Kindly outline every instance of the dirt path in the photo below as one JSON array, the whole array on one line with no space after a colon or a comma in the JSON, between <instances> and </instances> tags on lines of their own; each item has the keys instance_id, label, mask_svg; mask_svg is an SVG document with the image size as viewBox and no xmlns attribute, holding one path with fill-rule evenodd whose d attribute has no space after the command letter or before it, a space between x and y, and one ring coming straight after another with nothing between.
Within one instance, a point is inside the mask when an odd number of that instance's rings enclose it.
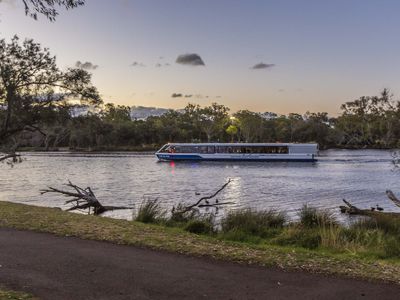
<instances>
[{"instance_id":1,"label":"dirt path","mask_svg":"<svg viewBox=\"0 0 400 300\"><path fill-rule=\"evenodd\" d=\"M380 284L348 279L342 279L297 272L284 272L280 270L245 266L233 263L221 262L203 258L197 258L139 248L78 239L57 237L53 235L0 228L0 283L10 288L31 292L42 299L216 299L380 299L398 299L400 292L400 286L388 284Z\"/></svg>"}]
</instances>

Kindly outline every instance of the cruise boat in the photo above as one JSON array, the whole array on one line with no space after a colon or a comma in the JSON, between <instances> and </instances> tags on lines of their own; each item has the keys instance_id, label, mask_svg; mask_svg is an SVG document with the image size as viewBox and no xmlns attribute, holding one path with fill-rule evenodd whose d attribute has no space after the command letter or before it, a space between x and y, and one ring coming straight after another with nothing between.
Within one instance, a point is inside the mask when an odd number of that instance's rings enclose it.
<instances>
[{"instance_id":1,"label":"cruise boat","mask_svg":"<svg viewBox=\"0 0 400 300\"><path fill-rule=\"evenodd\" d=\"M317 160L318 150L318 144L278 143L168 143L155 153L159 160L170 161L186 160L207 161L297 161L312 162Z\"/></svg>"}]
</instances>

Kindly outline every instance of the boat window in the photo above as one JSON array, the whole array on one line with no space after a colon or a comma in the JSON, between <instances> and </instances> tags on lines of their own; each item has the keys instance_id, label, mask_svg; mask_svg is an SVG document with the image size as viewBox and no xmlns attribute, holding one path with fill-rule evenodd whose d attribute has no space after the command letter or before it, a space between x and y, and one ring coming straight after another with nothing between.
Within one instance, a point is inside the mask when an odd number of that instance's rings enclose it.
<instances>
[{"instance_id":1,"label":"boat window","mask_svg":"<svg viewBox=\"0 0 400 300\"><path fill-rule=\"evenodd\" d=\"M211 154L218 153L247 154L288 154L289 150L288 146L226 146L183 146L165 145L159 152L176 153L194 153Z\"/></svg>"},{"instance_id":2,"label":"boat window","mask_svg":"<svg viewBox=\"0 0 400 300\"><path fill-rule=\"evenodd\" d=\"M218 146L216 147L215 148L215 153L219 153L250 154L288 154L289 152L288 146L249 146L245 147L239 146Z\"/></svg>"},{"instance_id":3,"label":"boat window","mask_svg":"<svg viewBox=\"0 0 400 300\"><path fill-rule=\"evenodd\" d=\"M159 151L159 152L164 153L168 152L167 149L168 149L170 145L167 144L163 146Z\"/></svg>"}]
</instances>

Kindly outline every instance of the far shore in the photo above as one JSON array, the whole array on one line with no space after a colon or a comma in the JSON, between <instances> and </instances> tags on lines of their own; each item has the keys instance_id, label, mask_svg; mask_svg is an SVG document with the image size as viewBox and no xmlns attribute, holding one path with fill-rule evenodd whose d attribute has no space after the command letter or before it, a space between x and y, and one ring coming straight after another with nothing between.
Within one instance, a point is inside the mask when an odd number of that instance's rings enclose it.
<instances>
[{"instance_id":1,"label":"far shore","mask_svg":"<svg viewBox=\"0 0 400 300\"><path fill-rule=\"evenodd\" d=\"M148 154L152 154L162 147L162 145L159 146L145 145L143 146L122 146L120 147L116 146L93 148L81 148L59 147L54 147L46 149L45 147L19 147L17 152L57 152L80 153L99 153L128 152ZM398 151L398 148L372 147L354 147L337 146L333 147L325 148L320 148L321 151L332 150L377 150Z\"/></svg>"}]
</instances>

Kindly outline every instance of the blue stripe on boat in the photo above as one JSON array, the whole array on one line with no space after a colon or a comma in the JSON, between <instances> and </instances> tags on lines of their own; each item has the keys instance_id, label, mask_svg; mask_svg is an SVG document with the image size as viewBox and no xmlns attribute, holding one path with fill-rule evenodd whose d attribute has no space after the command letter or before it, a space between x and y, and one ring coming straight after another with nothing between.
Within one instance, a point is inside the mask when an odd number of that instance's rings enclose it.
<instances>
[{"instance_id":1,"label":"blue stripe on boat","mask_svg":"<svg viewBox=\"0 0 400 300\"><path fill-rule=\"evenodd\" d=\"M198 161L253 161L258 162L256 161L273 162L314 162L318 160L314 158L306 159L281 158L279 159L273 158L275 159L263 158L256 159L242 158L204 158L198 155L175 155L161 154L157 154L157 156L160 160L177 161L189 161L193 160Z\"/></svg>"}]
</instances>

